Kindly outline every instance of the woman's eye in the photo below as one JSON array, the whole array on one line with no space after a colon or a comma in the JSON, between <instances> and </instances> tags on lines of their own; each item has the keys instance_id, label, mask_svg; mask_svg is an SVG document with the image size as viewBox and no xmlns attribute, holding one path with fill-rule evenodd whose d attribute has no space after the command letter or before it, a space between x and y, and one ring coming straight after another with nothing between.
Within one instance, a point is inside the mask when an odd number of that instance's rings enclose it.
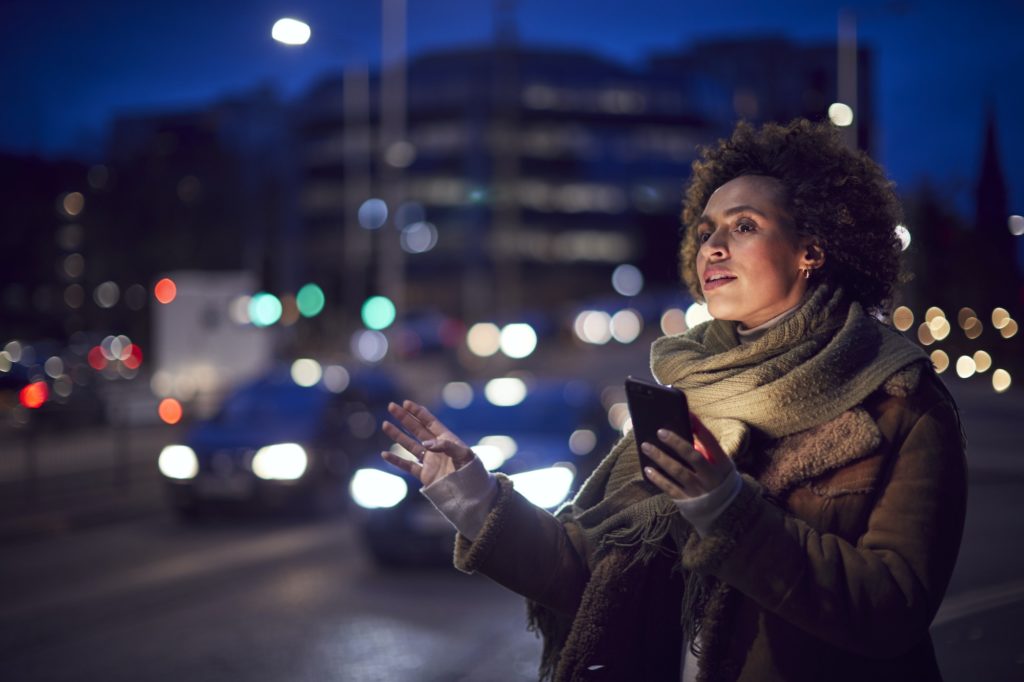
<instances>
[{"instance_id":1,"label":"woman's eye","mask_svg":"<svg viewBox=\"0 0 1024 682\"><path fill-rule=\"evenodd\" d=\"M744 222L737 225L737 230L741 232L751 232L755 230L756 226L751 223Z\"/></svg>"},{"instance_id":2,"label":"woman's eye","mask_svg":"<svg viewBox=\"0 0 1024 682\"><path fill-rule=\"evenodd\" d=\"M710 237L710 233L708 232L700 232L698 235L698 239L699 243L703 243L707 241Z\"/></svg>"}]
</instances>

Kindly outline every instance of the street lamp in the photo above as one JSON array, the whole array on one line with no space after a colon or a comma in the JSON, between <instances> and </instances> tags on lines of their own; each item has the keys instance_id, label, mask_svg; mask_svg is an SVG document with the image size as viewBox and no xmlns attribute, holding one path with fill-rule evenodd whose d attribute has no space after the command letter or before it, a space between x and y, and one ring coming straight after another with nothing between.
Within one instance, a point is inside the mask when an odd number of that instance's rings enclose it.
<instances>
[{"instance_id":1,"label":"street lamp","mask_svg":"<svg viewBox=\"0 0 1024 682\"><path fill-rule=\"evenodd\" d=\"M271 33L273 39L284 44L291 45L303 45L307 43L311 36L311 29L307 23L291 18L282 18L275 22L272 28Z\"/></svg>"}]
</instances>

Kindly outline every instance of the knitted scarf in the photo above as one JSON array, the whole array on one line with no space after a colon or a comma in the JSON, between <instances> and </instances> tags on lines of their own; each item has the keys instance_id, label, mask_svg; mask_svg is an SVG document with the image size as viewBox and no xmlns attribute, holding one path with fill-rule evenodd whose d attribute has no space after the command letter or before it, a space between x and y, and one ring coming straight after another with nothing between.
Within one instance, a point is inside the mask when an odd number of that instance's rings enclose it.
<instances>
[{"instance_id":1,"label":"knitted scarf","mask_svg":"<svg viewBox=\"0 0 1024 682\"><path fill-rule=\"evenodd\" d=\"M739 345L735 322L713 320L679 335L659 338L651 347L651 372L661 382L684 390L690 407L714 435L725 452L735 460L746 451L753 430L772 441L821 424L860 404L895 372L928 356L917 346L866 313L861 304L847 300L842 290L822 283L809 292L799 310L750 344ZM588 564L593 572L603 558L599 573L615 581L660 554L678 554L691 530L672 502L642 475L633 434L625 434L584 484L575 498L556 513L563 522L577 525L585 542ZM572 624L559 619L536 603L529 604L531 625L546 637L541 670L542 679L573 668L560 658L587 659L586 645L573 641L573 633L583 628L601 627L599 623L580 623L582 609ZM687 579L682 615L688 641L694 643L707 594L722 586L692 573Z\"/></svg>"}]
</instances>

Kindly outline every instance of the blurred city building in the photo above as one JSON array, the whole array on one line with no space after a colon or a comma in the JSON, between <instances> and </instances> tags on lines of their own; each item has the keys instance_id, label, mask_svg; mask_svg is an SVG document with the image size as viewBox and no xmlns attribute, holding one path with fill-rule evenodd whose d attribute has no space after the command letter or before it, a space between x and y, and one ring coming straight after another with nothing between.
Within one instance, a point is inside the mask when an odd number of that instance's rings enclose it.
<instances>
[{"instance_id":1,"label":"blurred city building","mask_svg":"<svg viewBox=\"0 0 1024 682\"><path fill-rule=\"evenodd\" d=\"M321 83L297 106L303 165L301 209L306 235L305 261L311 277L348 304L349 316L380 281L383 253L400 245L404 252L402 272L408 309L432 307L469 321L512 315L526 306L552 310L583 297L611 294L611 272L624 262L639 266L651 286L677 287L676 243L682 190L698 147L727 134L737 119L787 121L800 115L823 120L838 88L835 46L805 46L774 37L710 42L673 54L657 55L641 66L626 66L591 53L519 45L509 38L490 46L423 54L408 64L406 137L385 147L379 143L382 75L353 72ZM861 48L859 139L865 147L872 141L870 52ZM382 204L366 202L388 196L398 199L384 218Z\"/></svg>"}]
</instances>

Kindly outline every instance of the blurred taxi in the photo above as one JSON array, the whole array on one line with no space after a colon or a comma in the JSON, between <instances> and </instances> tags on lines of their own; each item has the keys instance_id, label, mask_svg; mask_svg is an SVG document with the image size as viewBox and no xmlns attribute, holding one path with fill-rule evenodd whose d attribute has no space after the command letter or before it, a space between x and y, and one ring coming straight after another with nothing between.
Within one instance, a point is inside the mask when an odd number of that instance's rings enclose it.
<instances>
[{"instance_id":1,"label":"blurred taxi","mask_svg":"<svg viewBox=\"0 0 1024 682\"><path fill-rule=\"evenodd\" d=\"M385 438L378 428L388 401L398 388L386 374L373 370L345 377L344 385L321 380L306 386L296 382L292 372L283 367L231 393L213 418L194 424L181 443L167 445L159 455L158 464L171 505L182 518L196 518L209 504L238 503L274 508L295 508L325 511L345 504L344 484L350 472L354 454L379 450Z\"/></svg>"},{"instance_id":2,"label":"blurred taxi","mask_svg":"<svg viewBox=\"0 0 1024 682\"><path fill-rule=\"evenodd\" d=\"M516 490L538 506L552 510L570 497L601 460L618 436L611 427L599 397L592 387L581 381L537 381L528 384L519 378L505 377L476 386L456 381L445 386L443 403L430 411L472 448L488 470L504 472L512 478ZM361 519L366 544L374 558L383 564L436 564L450 561L454 533L451 526L420 493L420 481L387 465L377 456L354 473L349 488L353 501L362 508ZM392 450L405 457L412 456L392 443Z\"/></svg>"}]
</instances>

